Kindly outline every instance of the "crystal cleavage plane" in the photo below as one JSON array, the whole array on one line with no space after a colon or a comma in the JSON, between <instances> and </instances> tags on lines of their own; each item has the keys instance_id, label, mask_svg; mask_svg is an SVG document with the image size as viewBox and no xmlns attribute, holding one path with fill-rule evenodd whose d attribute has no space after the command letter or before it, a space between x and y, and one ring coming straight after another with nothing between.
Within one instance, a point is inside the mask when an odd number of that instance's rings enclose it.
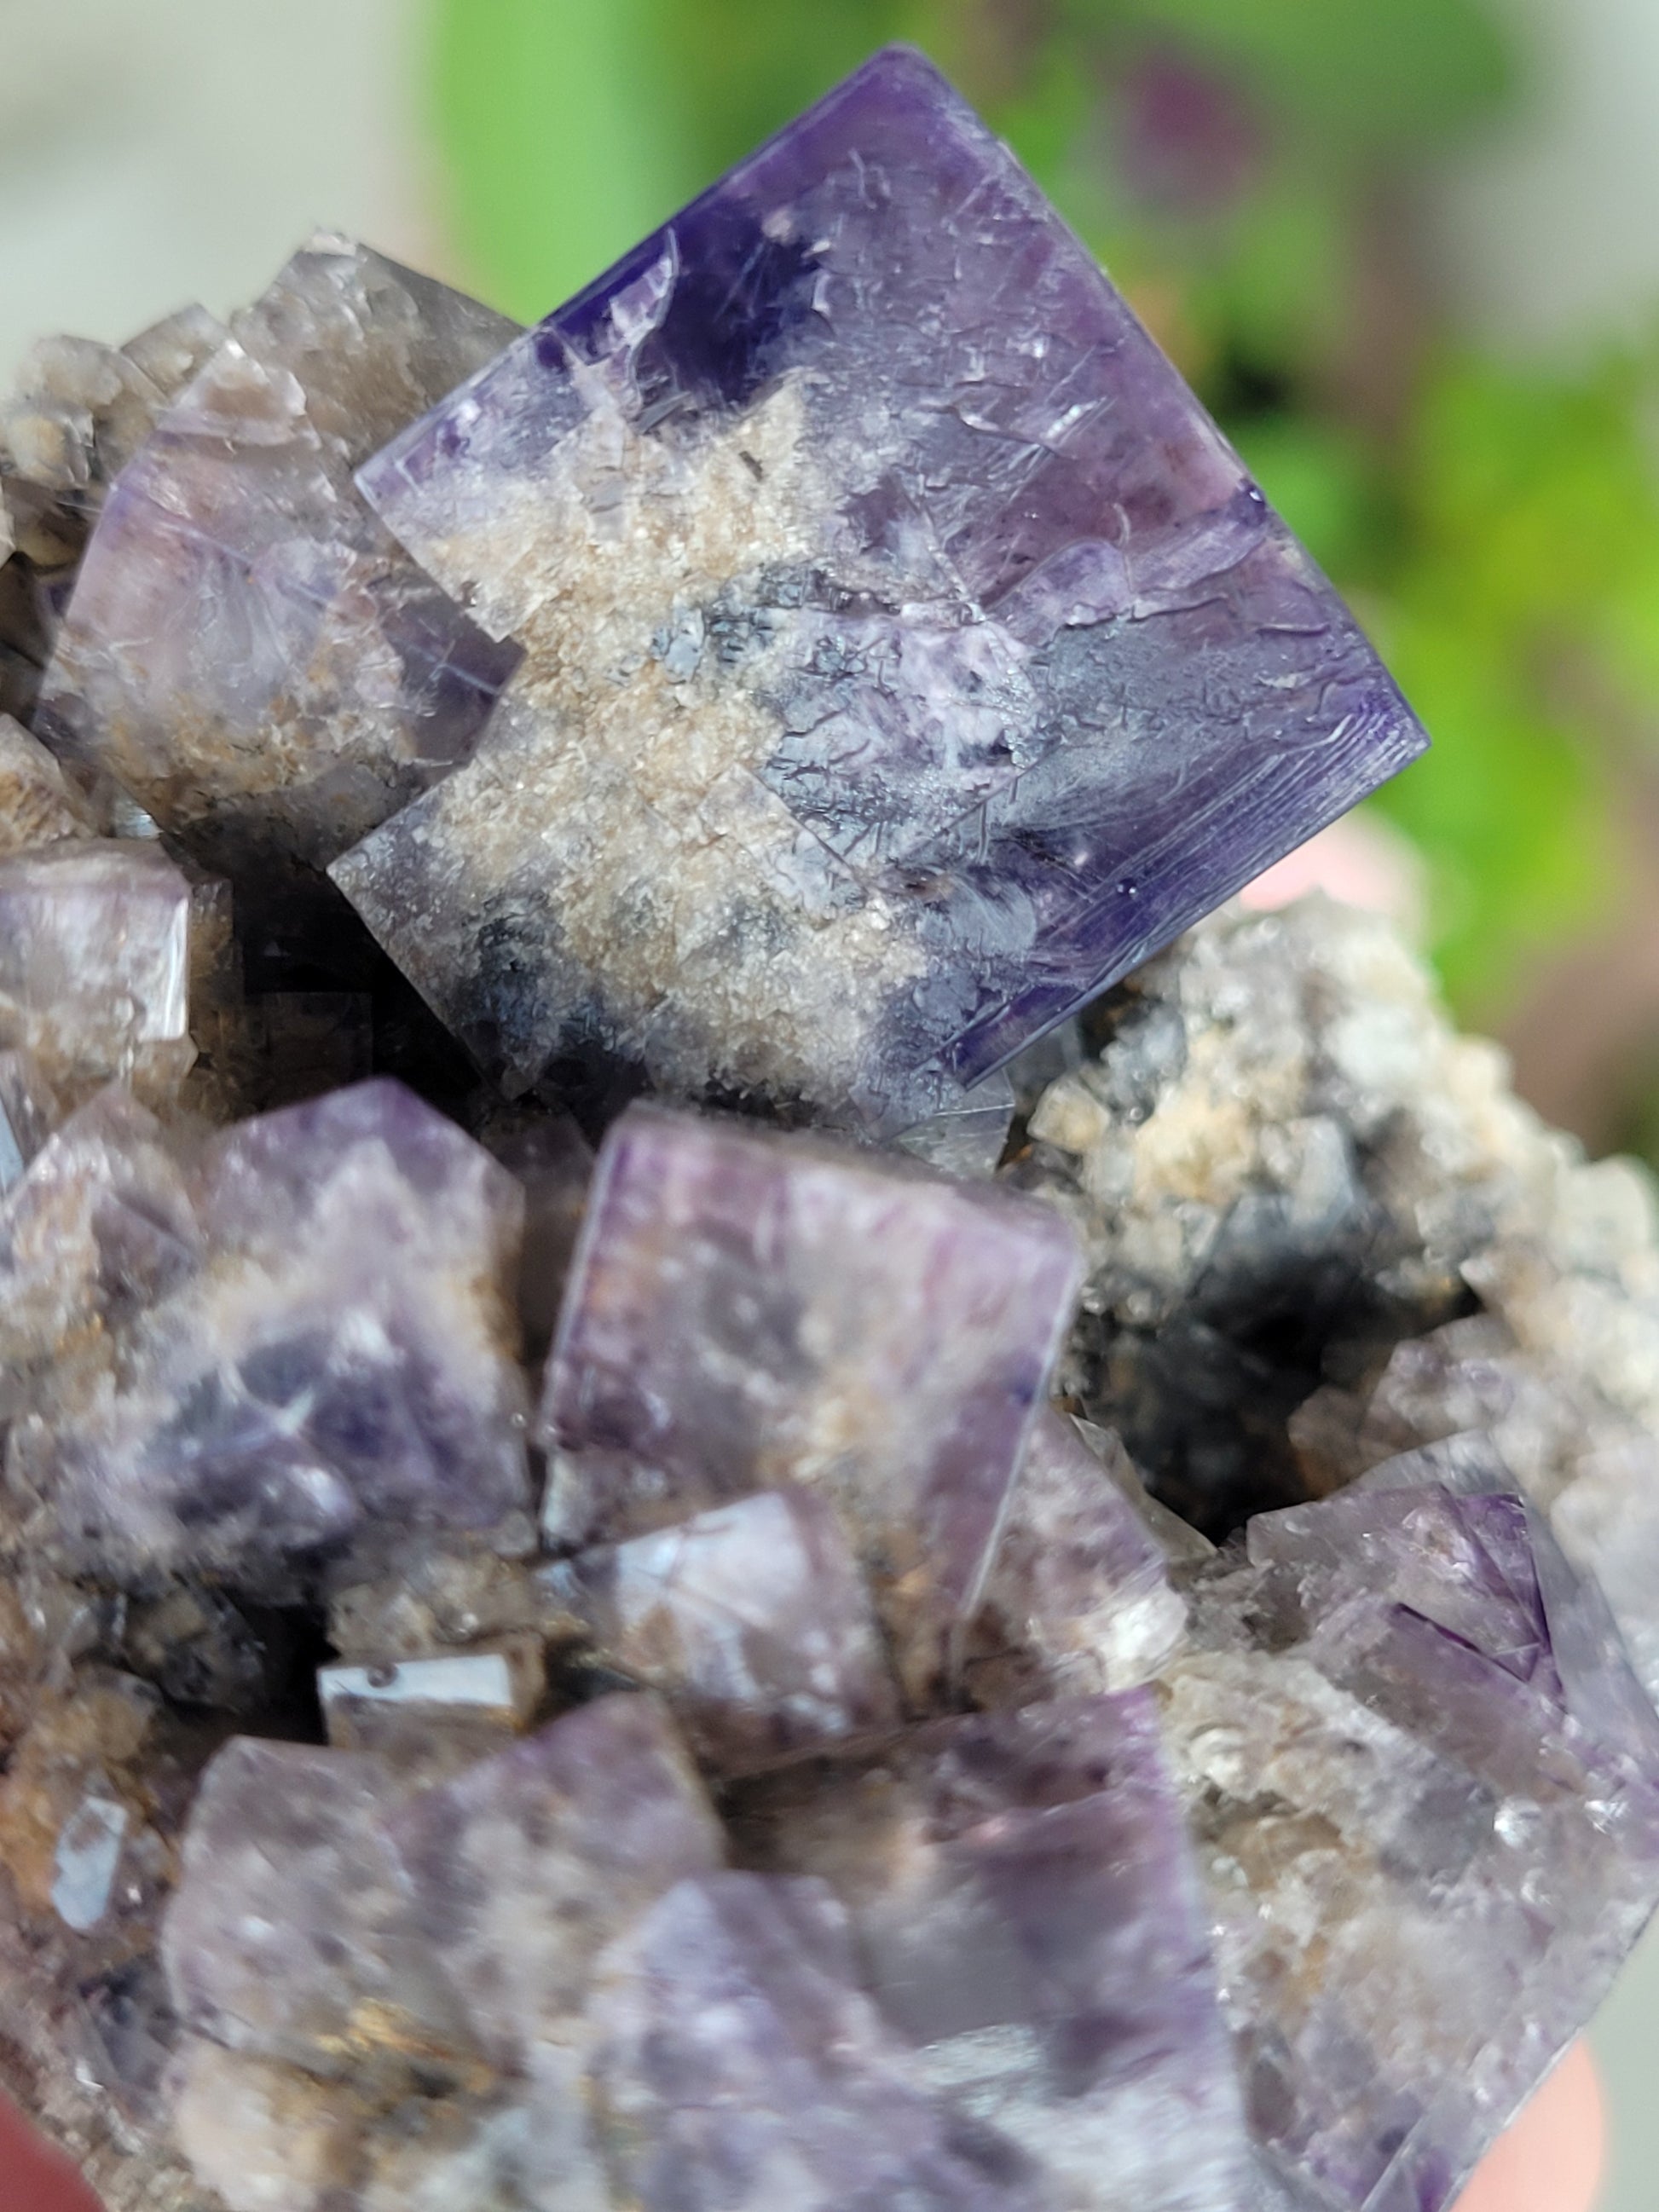
<instances>
[{"instance_id":1,"label":"crystal cleavage plane","mask_svg":"<svg viewBox=\"0 0 1659 2212\"><path fill-rule=\"evenodd\" d=\"M757 1094L889 1134L927 1119L1412 759L1426 739L1364 638L1129 308L1009 153L920 54L886 51L366 464L357 482L396 537L486 630L525 651L476 756L336 863L333 878L444 1020L511 1092L596 1044L636 1061L671 1094Z\"/></svg>"}]
</instances>

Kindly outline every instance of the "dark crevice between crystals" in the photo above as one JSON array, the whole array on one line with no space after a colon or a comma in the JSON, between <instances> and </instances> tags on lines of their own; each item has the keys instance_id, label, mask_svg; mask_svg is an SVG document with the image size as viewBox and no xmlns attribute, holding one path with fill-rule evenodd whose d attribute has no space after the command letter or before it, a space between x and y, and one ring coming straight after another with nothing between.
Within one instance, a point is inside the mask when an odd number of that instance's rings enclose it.
<instances>
[{"instance_id":1,"label":"dark crevice between crystals","mask_svg":"<svg viewBox=\"0 0 1659 2212\"><path fill-rule=\"evenodd\" d=\"M323 1742L325 1734L317 1688L317 1670L334 1656L325 1609L319 1604L271 1605L229 1597L209 1586L179 1583L160 1598L129 1605L118 1650L119 1663L160 1691L169 1709L187 1723L199 1724L211 1717L230 1717L240 1732L295 1742Z\"/></svg>"},{"instance_id":2,"label":"dark crevice between crystals","mask_svg":"<svg viewBox=\"0 0 1659 2212\"><path fill-rule=\"evenodd\" d=\"M1396 1344L1480 1310L1480 1300L1465 1288L1429 1313L1384 1305L1366 1281L1364 1263L1340 1249L1287 1254L1279 1267L1241 1298L1237 1283L1220 1276L1158 1328L1115 1328L1109 1320L1080 1316L1075 1341L1090 1381L1079 1412L1118 1431L1155 1497L1215 1542L1222 1543L1255 1515L1310 1501L1315 1496L1288 1431L1291 1418L1313 1393L1328 1383L1351 1387L1376 1377Z\"/></svg>"},{"instance_id":3,"label":"dark crevice between crystals","mask_svg":"<svg viewBox=\"0 0 1659 2212\"><path fill-rule=\"evenodd\" d=\"M1215 1543L1223 1543L1255 1515L1306 1502L1316 1495L1288 1431L1296 1410L1322 1385L1364 1391L1379 1376L1395 1345L1481 1310L1478 1297L1455 1278L1431 1304L1390 1298L1380 1282L1392 1254L1379 1211L1365 1192L1376 1148L1357 1147L1353 1204L1310 1232L1275 1194L1248 1193L1234 1205L1207 1263L1182 1303L1158 1323L1134 1327L1115 1314L1079 1314L1073 1339L1073 1411L1119 1433L1155 1497ZM1110 1045L1132 1037L1135 1048L1106 1090L1114 1112L1130 1126L1146 1121L1184 1070L1186 1030L1173 1005L1145 996L1132 984L1113 987L1021 1057L1012 1068L1019 1106L1004 1157L1017 1180L1032 1146L1028 1120L1044 1086L1085 1060L1111 1069Z\"/></svg>"}]
</instances>

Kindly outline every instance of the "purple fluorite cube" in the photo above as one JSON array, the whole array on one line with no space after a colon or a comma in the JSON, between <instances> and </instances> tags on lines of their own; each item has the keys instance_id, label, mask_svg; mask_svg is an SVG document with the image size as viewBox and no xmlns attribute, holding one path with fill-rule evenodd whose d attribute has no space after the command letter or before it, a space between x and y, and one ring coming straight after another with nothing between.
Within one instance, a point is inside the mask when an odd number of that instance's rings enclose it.
<instances>
[{"instance_id":1,"label":"purple fluorite cube","mask_svg":"<svg viewBox=\"0 0 1659 2212\"><path fill-rule=\"evenodd\" d=\"M869 1591L831 1504L816 1492L799 1487L759 1493L615 1547L600 1547L544 1571L547 1596L592 1636L601 1662L662 1692L702 1759L718 1771L743 1773L846 1738L892 1729L899 1721L898 1704Z\"/></svg>"},{"instance_id":2,"label":"purple fluorite cube","mask_svg":"<svg viewBox=\"0 0 1659 2212\"><path fill-rule=\"evenodd\" d=\"M368 464L358 481L398 537L495 636L520 641L526 659L475 761L339 863L336 879L453 1029L513 1086L594 1040L642 1060L663 1089L756 1088L892 1130L933 1114L1413 757L1425 737L1359 630L1117 293L1011 155L921 56L884 52Z\"/></svg>"},{"instance_id":3,"label":"purple fluorite cube","mask_svg":"<svg viewBox=\"0 0 1659 2212\"><path fill-rule=\"evenodd\" d=\"M1195 1634L1161 1684L1166 1737L1187 1791L1194 1844L1209 1875L1218 1960L1259 2143L1283 2187L1267 2203L1365 2206L1367 2212L1439 2212L1591 2012L1659 1899L1659 1796L1653 1766L1580 1723L1565 1696L1552 1628L1565 1593L1545 1600L1518 1499L1426 1489L1351 1492L1252 1522L1245 1562L1228 1559L1195 1595Z\"/></svg>"},{"instance_id":4,"label":"purple fluorite cube","mask_svg":"<svg viewBox=\"0 0 1659 2212\"><path fill-rule=\"evenodd\" d=\"M503 2069L526 2066L538 2041L560 2039L561 2024L580 2012L595 1954L678 1881L718 1869L725 1857L720 1822L672 1724L654 1698L618 1693L575 1710L521 1743L417 1796L392 1825L420 1929L471 2021L480 2048Z\"/></svg>"},{"instance_id":5,"label":"purple fluorite cube","mask_svg":"<svg viewBox=\"0 0 1659 2212\"><path fill-rule=\"evenodd\" d=\"M714 1118L636 1104L615 1124L603 1148L547 1378L542 1431L554 1457L544 1527L563 1547L633 1534L781 1483L814 1486L834 1504L872 1581L908 1690L924 1696L981 1585L1018 1465L1081 1278L1073 1233L1056 1212L994 1188L950 1183L907 1161Z\"/></svg>"},{"instance_id":6,"label":"purple fluorite cube","mask_svg":"<svg viewBox=\"0 0 1659 2212\"><path fill-rule=\"evenodd\" d=\"M1166 1554L1130 1500L1067 1417L1045 1407L1032 1431L969 1643L968 1680L975 1702L995 1708L1062 1694L1127 1689L1152 1677L1178 1641L1185 1621L1185 1604L1171 1585ZM1124 1482L1138 1481L1117 1437L1106 1437L1107 1448L1121 1459Z\"/></svg>"},{"instance_id":7,"label":"purple fluorite cube","mask_svg":"<svg viewBox=\"0 0 1659 2212\"><path fill-rule=\"evenodd\" d=\"M823 1883L730 1873L680 1884L601 1960L591 2018L598 2039L593 2087L600 2136L608 2149L616 2202L653 2212L1054 2212L1039 2173L1006 2139L928 2092L860 1988L847 1917Z\"/></svg>"},{"instance_id":8,"label":"purple fluorite cube","mask_svg":"<svg viewBox=\"0 0 1659 2212\"><path fill-rule=\"evenodd\" d=\"M864 1769L834 1762L752 1785L737 1801L738 1832L760 1864L830 1881L851 1914L862 1970L888 2021L921 2056L925 2077L1042 2160L1057 2183L1057 2201L1082 2212L1143 2204L1176 2212L1232 2212L1249 2201L1249 2144L1206 1936L1205 1904L1187 1848L1179 1798L1162 1750L1154 1696L1141 1689L1118 1695L1055 1699L1005 1714L963 1716L912 1731Z\"/></svg>"},{"instance_id":9,"label":"purple fluorite cube","mask_svg":"<svg viewBox=\"0 0 1659 2212\"><path fill-rule=\"evenodd\" d=\"M453 1124L396 1083L380 1079L247 1121L210 1138L181 1176L150 1117L113 1091L94 1102L45 1148L0 1206L0 1287L14 1276L22 1316L38 1305L42 1334L89 1309L104 1321L88 1355L48 1377L26 1442L63 1545L120 1578L190 1565L275 1589L345 1546L386 1544L413 1528L528 1540L525 1408L512 1307L524 1200L513 1178ZM60 1224L58 1251L42 1258L43 1224Z\"/></svg>"},{"instance_id":10,"label":"purple fluorite cube","mask_svg":"<svg viewBox=\"0 0 1659 2212\"><path fill-rule=\"evenodd\" d=\"M174 2008L182 2025L235 2050L330 2073L365 2058L377 2041L414 2051L470 2048L460 2006L422 1938L405 1878L385 1825L396 1800L391 1770L374 1756L237 1737L221 1751L205 1772L185 1838L180 1885L165 1922L163 1948Z\"/></svg>"},{"instance_id":11,"label":"purple fluorite cube","mask_svg":"<svg viewBox=\"0 0 1659 2212\"><path fill-rule=\"evenodd\" d=\"M0 1047L28 1051L54 1080L82 1096L116 1077L131 1079L159 1058L187 1071L195 1053L189 1036L192 893L189 882L153 842L67 840L0 860Z\"/></svg>"},{"instance_id":12,"label":"purple fluorite cube","mask_svg":"<svg viewBox=\"0 0 1659 2212\"><path fill-rule=\"evenodd\" d=\"M58 744L116 780L199 858L233 874L256 908L293 894L295 863L318 869L470 750L517 654L481 635L395 544L353 489L352 468L507 342L516 326L461 295L340 238L320 233L284 269L164 415L114 485L84 558L42 695L40 721Z\"/></svg>"}]
</instances>

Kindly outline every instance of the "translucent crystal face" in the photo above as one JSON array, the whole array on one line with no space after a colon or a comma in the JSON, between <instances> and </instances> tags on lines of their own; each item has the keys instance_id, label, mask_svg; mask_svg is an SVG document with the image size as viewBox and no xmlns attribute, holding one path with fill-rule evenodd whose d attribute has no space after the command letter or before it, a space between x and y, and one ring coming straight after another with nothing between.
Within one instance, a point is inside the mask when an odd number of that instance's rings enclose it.
<instances>
[{"instance_id":1,"label":"translucent crystal face","mask_svg":"<svg viewBox=\"0 0 1659 2212\"><path fill-rule=\"evenodd\" d=\"M243 896L284 927L325 898L306 878L468 750L515 655L481 636L391 541L352 489L350 471L384 439L501 348L515 326L462 296L333 235L319 234L234 325L142 442L110 495L83 562L43 690L40 718L58 746L118 781L207 865L234 872Z\"/></svg>"},{"instance_id":2,"label":"translucent crystal face","mask_svg":"<svg viewBox=\"0 0 1659 2212\"><path fill-rule=\"evenodd\" d=\"M194 900L185 876L151 844L76 837L0 859L0 1046L24 1053L68 1100L113 1079L136 1079L169 1066L181 1077L195 1056L190 1034L190 982Z\"/></svg>"},{"instance_id":3,"label":"translucent crystal face","mask_svg":"<svg viewBox=\"0 0 1659 2212\"><path fill-rule=\"evenodd\" d=\"M595 1030L674 1087L750 1086L896 1127L931 1112L1413 757L1424 738L1353 623L1116 294L1008 155L919 56L883 55L376 458L359 481L398 536L493 634L523 642L526 663L477 763L340 865L336 879L459 1034L514 1084ZM653 981L672 965L678 988L665 1004Z\"/></svg>"},{"instance_id":4,"label":"translucent crystal face","mask_svg":"<svg viewBox=\"0 0 1659 2212\"><path fill-rule=\"evenodd\" d=\"M1077 1249L1063 1222L1048 1210L926 1175L907 1162L639 1104L615 1124L601 1155L547 1377L540 1428L555 1461L542 1522L547 1540L562 1546L635 1533L785 1480L811 1486L836 1507L875 1583L902 1681L915 1696L929 1697L980 1594L1047 1373L1079 1285Z\"/></svg>"}]
</instances>

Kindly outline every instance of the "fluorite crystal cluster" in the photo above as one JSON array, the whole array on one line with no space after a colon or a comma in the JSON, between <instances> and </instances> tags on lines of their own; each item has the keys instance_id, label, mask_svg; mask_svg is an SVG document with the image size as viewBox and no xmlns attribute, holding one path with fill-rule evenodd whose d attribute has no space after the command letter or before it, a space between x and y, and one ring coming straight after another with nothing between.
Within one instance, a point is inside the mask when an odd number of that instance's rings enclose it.
<instances>
[{"instance_id":1,"label":"fluorite crystal cluster","mask_svg":"<svg viewBox=\"0 0 1659 2212\"><path fill-rule=\"evenodd\" d=\"M1361 636L1132 316L1006 152L916 55L878 58L532 333L344 240L319 235L227 330L191 312L125 348L43 348L1 422L0 935L0 2079L129 2212L1437 2212L1588 2014L1659 1895L1659 1238L1646 1183L1540 1131L1382 927L1325 905L1185 927L1411 757L1421 735Z\"/></svg>"}]
</instances>

